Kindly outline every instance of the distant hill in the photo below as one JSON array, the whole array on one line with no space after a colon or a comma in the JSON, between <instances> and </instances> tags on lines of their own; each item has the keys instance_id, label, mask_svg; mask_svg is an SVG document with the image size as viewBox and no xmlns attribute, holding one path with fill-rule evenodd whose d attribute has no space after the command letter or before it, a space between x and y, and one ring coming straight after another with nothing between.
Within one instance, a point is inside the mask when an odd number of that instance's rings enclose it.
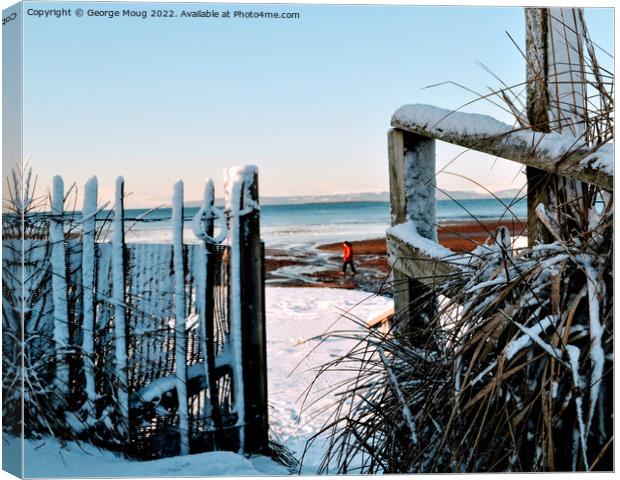
<instances>
[{"instance_id":1,"label":"distant hill","mask_svg":"<svg viewBox=\"0 0 620 480\"><path fill-rule=\"evenodd\" d=\"M296 205L314 203L366 202L389 202L389 192L362 192L356 193L321 195L277 196L260 196L260 203L263 205ZM445 193L437 190L437 200L447 200L451 198L457 200L493 198L490 194L482 194L477 192L467 191L446 191ZM510 189L499 191L493 193L500 198L513 198L519 194L519 189ZM200 205L199 201L186 202L186 207L196 207ZM220 198L215 200L217 204L222 204L224 200ZM520 196L525 195L525 191L521 191Z\"/></svg>"}]
</instances>

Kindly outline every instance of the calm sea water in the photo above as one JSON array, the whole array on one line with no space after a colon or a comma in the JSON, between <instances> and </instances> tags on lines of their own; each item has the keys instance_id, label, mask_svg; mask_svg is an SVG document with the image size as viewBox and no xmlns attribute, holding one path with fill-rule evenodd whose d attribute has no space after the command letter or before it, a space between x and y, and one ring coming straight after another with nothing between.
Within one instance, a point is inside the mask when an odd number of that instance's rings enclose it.
<instances>
[{"instance_id":1,"label":"calm sea water","mask_svg":"<svg viewBox=\"0 0 620 480\"><path fill-rule=\"evenodd\" d=\"M269 246L296 246L373 238L382 237L390 222L389 204L385 202L342 202L293 205L266 205L261 207L261 235ZM525 199L511 206L512 214L506 212L506 207L496 199L454 200L441 200L437 202L437 211L438 219L440 223L467 221L474 216L481 220L502 218L525 218L527 210ZM164 208L149 213L145 210L127 210L127 216L131 218L143 218L136 222L128 221L126 226L131 227L126 236L128 241L170 242L171 238L170 221L171 210ZM190 219L197 213L198 208L189 208L185 210L186 220L185 242L192 243L195 238L190 228ZM503 203L510 206L512 199L502 199Z\"/></svg>"}]
</instances>

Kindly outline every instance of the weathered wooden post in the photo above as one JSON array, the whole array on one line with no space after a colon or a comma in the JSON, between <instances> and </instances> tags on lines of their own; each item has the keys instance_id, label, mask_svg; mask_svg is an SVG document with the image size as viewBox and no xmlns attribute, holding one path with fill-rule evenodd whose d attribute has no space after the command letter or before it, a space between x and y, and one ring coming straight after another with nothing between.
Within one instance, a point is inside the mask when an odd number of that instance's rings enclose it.
<instances>
[{"instance_id":1,"label":"weathered wooden post","mask_svg":"<svg viewBox=\"0 0 620 480\"><path fill-rule=\"evenodd\" d=\"M174 186L172 206L173 250L173 261L175 293L175 358L176 388L178 403L180 455L189 455L190 447L189 434L190 436L187 390L187 347L186 324L185 274L184 261L183 231L184 209L183 200L184 194L182 181L178 181Z\"/></svg>"},{"instance_id":2,"label":"weathered wooden post","mask_svg":"<svg viewBox=\"0 0 620 480\"><path fill-rule=\"evenodd\" d=\"M268 443L267 364L266 346L264 268L264 251L260 236L260 222L258 172L257 167L247 166L244 173L244 185L242 199L242 215L240 220L241 242L241 266L242 278L241 287L242 309L242 330L243 374L245 401L246 442L245 449L248 453L258 452L266 448Z\"/></svg>"},{"instance_id":3,"label":"weathered wooden post","mask_svg":"<svg viewBox=\"0 0 620 480\"><path fill-rule=\"evenodd\" d=\"M125 290L125 249L124 226L124 178L119 176L116 181L115 201L113 227L112 252L112 302L114 306L115 366L115 374L117 382L117 402L123 424L121 428L129 443L130 438L129 417L128 375L127 368L127 343L126 338L127 332Z\"/></svg>"},{"instance_id":4,"label":"weathered wooden post","mask_svg":"<svg viewBox=\"0 0 620 480\"><path fill-rule=\"evenodd\" d=\"M586 86L582 56L583 49L581 35L583 31L582 20L579 9L563 8L525 8L526 30L526 58L527 62L526 79L526 106L528 121L533 131L546 132L552 131L572 134L576 141L584 137L585 90ZM528 242L530 246L539 243L549 243L554 239L536 213L537 206L541 204L547 207L553 203L558 203L558 188L567 181L556 175L528 166L526 170L528 189Z\"/></svg>"},{"instance_id":5,"label":"weathered wooden post","mask_svg":"<svg viewBox=\"0 0 620 480\"><path fill-rule=\"evenodd\" d=\"M391 221L392 226L407 222L414 222L418 235L437 242L436 200L435 195L435 140L396 129L391 129L388 134ZM434 313L433 303L430 298L432 290L398 270L397 264L393 270L395 315L394 320L398 333L413 333L426 325Z\"/></svg>"},{"instance_id":6,"label":"weathered wooden post","mask_svg":"<svg viewBox=\"0 0 620 480\"><path fill-rule=\"evenodd\" d=\"M547 49L547 8L525 8L526 24L526 59L527 63L526 76L526 106L528 121L533 130L541 132L549 132L549 95L547 77L548 54ZM528 223L528 243L531 247L537 243L549 243L551 237L548 231L536 214L536 209L539 204L549 205L549 188L552 174L546 172L533 167L526 166L527 186Z\"/></svg>"},{"instance_id":7,"label":"weathered wooden post","mask_svg":"<svg viewBox=\"0 0 620 480\"><path fill-rule=\"evenodd\" d=\"M237 421L239 440L239 450L246 453L256 452L266 447L268 443L267 434L267 384L263 253L260 238L260 222L258 198L258 175L256 166L238 166L225 171L226 204L230 213L229 230L230 256L230 285L229 308L232 351L234 359L233 372L233 387L234 409L239 416Z\"/></svg>"},{"instance_id":8,"label":"weathered wooden post","mask_svg":"<svg viewBox=\"0 0 620 480\"><path fill-rule=\"evenodd\" d=\"M55 387L58 394L59 403L67 403L69 393L69 365L67 355L67 351L69 347L69 329L67 275L64 228L64 183L61 176L54 176L53 181L52 204L52 215L50 219L50 227L49 234L51 245L51 262L53 305L53 312L55 360Z\"/></svg>"}]
</instances>

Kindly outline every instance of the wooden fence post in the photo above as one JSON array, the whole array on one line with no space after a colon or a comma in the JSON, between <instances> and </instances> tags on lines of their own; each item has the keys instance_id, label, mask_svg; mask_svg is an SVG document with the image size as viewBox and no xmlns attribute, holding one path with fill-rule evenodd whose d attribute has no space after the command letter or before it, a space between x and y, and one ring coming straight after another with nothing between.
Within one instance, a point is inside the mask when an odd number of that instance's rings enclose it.
<instances>
[{"instance_id":1,"label":"wooden fence post","mask_svg":"<svg viewBox=\"0 0 620 480\"><path fill-rule=\"evenodd\" d=\"M188 401L187 394L187 352L186 319L185 278L183 247L183 218L184 214L183 197L183 181L178 181L175 185L172 206L173 248L173 261L175 292L175 355L176 387L178 403L180 450L181 456L190 454Z\"/></svg>"},{"instance_id":2,"label":"wooden fence post","mask_svg":"<svg viewBox=\"0 0 620 480\"><path fill-rule=\"evenodd\" d=\"M69 386L69 365L66 352L69 347L69 334L67 272L64 231L64 183L62 177L56 175L53 179L52 206L52 215L50 219L51 265L52 279L53 309L55 361L55 386L58 392L60 404L68 402Z\"/></svg>"},{"instance_id":3,"label":"wooden fence post","mask_svg":"<svg viewBox=\"0 0 620 480\"><path fill-rule=\"evenodd\" d=\"M124 177L118 177L116 181L115 201L113 227L114 232L112 242L112 301L114 308L115 354L115 374L118 382L117 397L118 405L124 425L122 426L128 442L130 440L129 415L128 377L127 366L127 343L126 338L127 332L125 290L125 260L124 223Z\"/></svg>"},{"instance_id":4,"label":"wooden fence post","mask_svg":"<svg viewBox=\"0 0 620 480\"><path fill-rule=\"evenodd\" d=\"M584 74L582 35L583 31L582 18L578 9L568 8L525 8L526 27L527 93L527 114L532 130L542 132L560 132L574 137L576 145L586 140L587 90L587 81ZM552 243L553 237L536 213L536 207L541 204L558 208L564 203L575 200L577 192L581 190L579 181L564 179L557 175L527 166L528 198L528 242L530 246L540 243Z\"/></svg>"},{"instance_id":5,"label":"wooden fence post","mask_svg":"<svg viewBox=\"0 0 620 480\"><path fill-rule=\"evenodd\" d=\"M391 222L392 226L410 221L415 223L418 234L433 241L437 241L435 185L435 143L433 139L409 133L393 128L388 134ZM424 327L434 314L433 303L430 298L432 290L395 268L392 273L394 281L394 296L395 312L394 319L396 331L403 334L410 334Z\"/></svg>"},{"instance_id":6,"label":"wooden fence post","mask_svg":"<svg viewBox=\"0 0 620 480\"><path fill-rule=\"evenodd\" d=\"M95 318L95 277L96 271L95 242L96 220L98 185L96 176L87 181L84 190L84 200L82 212L83 224L82 251L82 270L83 304L82 342L83 362L86 385L86 399L89 409L93 409L96 398L94 371L94 340ZM93 416L95 410L91 410Z\"/></svg>"},{"instance_id":7,"label":"wooden fence post","mask_svg":"<svg viewBox=\"0 0 620 480\"><path fill-rule=\"evenodd\" d=\"M214 245L205 239L201 247L202 252L198 261L203 263L203 268L199 268L200 276L196 302L199 307L199 322L201 341L201 347L205 360L205 376L207 380L209 395L210 415L212 419L216 438L214 438L216 448L219 448L221 421L221 415L218 396L217 379L215 375L216 366L215 361L216 352L215 347L214 295L215 285L215 266ZM205 186L202 208L204 213L204 223L201 230L208 237L213 238L214 232L214 218L213 213L215 196L213 180L209 179Z\"/></svg>"},{"instance_id":8,"label":"wooden fence post","mask_svg":"<svg viewBox=\"0 0 620 480\"><path fill-rule=\"evenodd\" d=\"M242 308L243 299L241 289L242 278L241 249L241 204L243 193L243 179L237 169L226 169L224 173L225 181L225 196L226 206L229 213L228 232L230 258L229 293L228 297L229 307L229 321L230 327L229 342L231 346L233 362L231 365L232 369L233 410L237 415L238 452L245 453L245 435L246 427L245 418L244 367L243 363Z\"/></svg>"},{"instance_id":9,"label":"wooden fence post","mask_svg":"<svg viewBox=\"0 0 620 480\"><path fill-rule=\"evenodd\" d=\"M242 310L242 331L243 375L245 402L246 444L245 449L248 454L264 450L268 445L267 364L266 343L264 271L264 250L260 238L260 211L258 207L259 199L258 172L256 167L246 167L242 209L246 212L241 218L240 226L241 232L241 262L242 282L241 286Z\"/></svg>"},{"instance_id":10,"label":"wooden fence post","mask_svg":"<svg viewBox=\"0 0 620 480\"><path fill-rule=\"evenodd\" d=\"M525 8L526 24L526 57L527 61L526 80L526 106L528 121L533 130L543 132L549 132L549 95L547 79L548 54L547 47L547 19L546 8ZM552 174L529 166L526 168L527 184L527 206L528 244L532 246L538 243L550 243L551 235L536 214L536 207L540 204L549 205L549 191Z\"/></svg>"}]
</instances>

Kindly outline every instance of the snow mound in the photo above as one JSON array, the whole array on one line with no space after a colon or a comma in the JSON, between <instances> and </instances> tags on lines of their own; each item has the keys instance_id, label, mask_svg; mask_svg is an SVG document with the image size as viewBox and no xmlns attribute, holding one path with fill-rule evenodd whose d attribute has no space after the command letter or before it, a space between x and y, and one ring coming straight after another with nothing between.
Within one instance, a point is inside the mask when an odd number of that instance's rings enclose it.
<instances>
[{"instance_id":1,"label":"snow mound","mask_svg":"<svg viewBox=\"0 0 620 480\"><path fill-rule=\"evenodd\" d=\"M289 470L265 457L256 456L249 459L232 452L211 452L146 461L132 461L112 452L100 449L90 444L71 442L61 445L56 439L47 438L40 440L25 440L24 445L25 466L23 476L33 478L43 478L142 477L234 476L287 475ZM19 442L16 437L3 437L4 448L9 443Z\"/></svg>"}]
</instances>

